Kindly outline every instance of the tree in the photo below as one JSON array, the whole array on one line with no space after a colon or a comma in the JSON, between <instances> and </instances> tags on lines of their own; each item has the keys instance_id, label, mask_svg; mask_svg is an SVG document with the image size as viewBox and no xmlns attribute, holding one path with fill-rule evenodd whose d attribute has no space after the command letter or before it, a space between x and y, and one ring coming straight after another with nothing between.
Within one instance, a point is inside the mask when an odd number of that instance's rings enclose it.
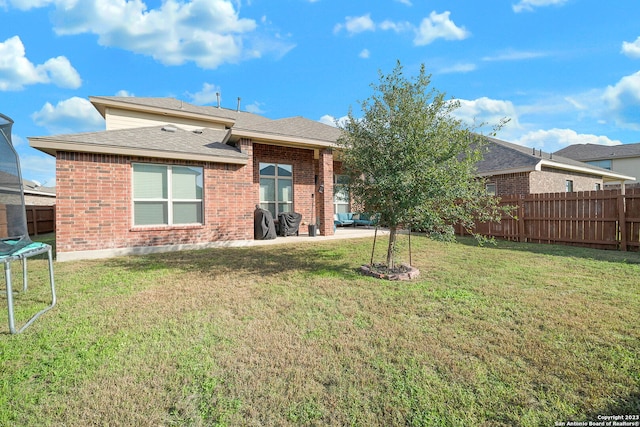
<instances>
[{"instance_id":1,"label":"tree","mask_svg":"<svg viewBox=\"0 0 640 427\"><path fill-rule=\"evenodd\" d=\"M372 85L374 92L370 98L361 102L362 116L358 119L350 110L347 120L338 126L343 130L343 136L337 141L340 147L343 171L349 178L348 188L355 203L364 211L377 213L380 217L380 223L390 229L386 266L392 270L395 266L395 250L398 230L405 227L427 231L431 236L443 239L454 239L453 224L460 223L470 230L475 218L484 220L497 219L497 199L486 194L484 182L475 176L475 163L480 160L486 139L452 115L460 105L458 101L445 99L445 94L430 87L431 76L426 74L425 67L421 66L419 75L411 80L404 76L402 66L399 61L390 75L380 74L380 83ZM502 125L498 124L493 133Z\"/></svg>"}]
</instances>

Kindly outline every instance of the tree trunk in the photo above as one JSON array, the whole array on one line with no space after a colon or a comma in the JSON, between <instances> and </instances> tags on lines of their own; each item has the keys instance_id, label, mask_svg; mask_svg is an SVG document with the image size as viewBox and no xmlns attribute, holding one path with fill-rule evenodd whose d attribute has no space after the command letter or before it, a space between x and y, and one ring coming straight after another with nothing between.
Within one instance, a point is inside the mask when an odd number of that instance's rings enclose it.
<instances>
[{"instance_id":1,"label":"tree trunk","mask_svg":"<svg viewBox=\"0 0 640 427\"><path fill-rule=\"evenodd\" d=\"M397 234L397 226L393 226L389 228L390 233L389 234L389 241L387 255L387 266L390 270L394 268L394 259L395 249Z\"/></svg>"}]
</instances>

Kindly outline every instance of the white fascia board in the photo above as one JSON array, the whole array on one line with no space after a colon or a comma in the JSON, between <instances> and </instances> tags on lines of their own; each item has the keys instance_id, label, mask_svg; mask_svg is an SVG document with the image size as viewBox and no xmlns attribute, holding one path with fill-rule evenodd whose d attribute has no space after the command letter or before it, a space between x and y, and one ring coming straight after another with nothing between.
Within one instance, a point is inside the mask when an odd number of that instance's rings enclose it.
<instances>
[{"instance_id":1,"label":"white fascia board","mask_svg":"<svg viewBox=\"0 0 640 427\"><path fill-rule=\"evenodd\" d=\"M475 174L479 177L484 177L500 175L514 173L516 173L531 172L535 170L539 170L539 169L528 167L524 167L520 168L502 169L499 170L489 171Z\"/></svg>"},{"instance_id":2,"label":"white fascia board","mask_svg":"<svg viewBox=\"0 0 640 427\"><path fill-rule=\"evenodd\" d=\"M550 160L542 159L538 164L540 167L545 166L557 169L572 171L594 175L602 176L603 180L608 181L625 181L627 180L632 181L636 179L635 177L625 175L605 170L595 170L586 166L577 166L560 163ZM536 170L540 170L536 166Z\"/></svg>"}]
</instances>

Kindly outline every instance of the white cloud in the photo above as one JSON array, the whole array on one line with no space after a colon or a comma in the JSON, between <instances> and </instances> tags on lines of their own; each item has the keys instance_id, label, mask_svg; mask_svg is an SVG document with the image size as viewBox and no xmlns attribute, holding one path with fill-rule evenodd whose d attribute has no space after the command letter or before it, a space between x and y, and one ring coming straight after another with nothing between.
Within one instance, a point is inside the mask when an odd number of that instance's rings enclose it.
<instances>
[{"instance_id":1,"label":"white cloud","mask_svg":"<svg viewBox=\"0 0 640 427\"><path fill-rule=\"evenodd\" d=\"M50 80L59 86L67 88L80 88L82 81L77 71L72 66L67 58L63 56L59 56L48 60L41 66L36 67L42 70L45 74L49 76Z\"/></svg>"},{"instance_id":2,"label":"white cloud","mask_svg":"<svg viewBox=\"0 0 640 427\"><path fill-rule=\"evenodd\" d=\"M366 31L375 31L376 26L373 20L371 18L369 13L365 15L356 17L351 17L349 16L345 18L345 24L337 24L334 28L334 32L336 33L344 28L347 32L353 35L359 33Z\"/></svg>"},{"instance_id":3,"label":"white cloud","mask_svg":"<svg viewBox=\"0 0 640 427\"><path fill-rule=\"evenodd\" d=\"M198 92L194 94L187 93L187 95L193 103L198 105L213 104L217 105L217 94L221 93L221 88L213 84L208 83L204 83L202 89Z\"/></svg>"},{"instance_id":4,"label":"white cloud","mask_svg":"<svg viewBox=\"0 0 640 427\"><path fill-rule=\"evenodd\" d=\"M119 90L115 95L115 96L124 97L133 97L136 95L126 90L122 89L123 90Z\"/></svg>"},{"instance_id":5,"label":"white cloud","mask_svg":"<svg viewBox=\"0 0 640 427\"><path fill-rule=\"evenodd\" d=\"M366 59L370 57L370 52L369 50L365 48L360 52L358 56L363 59Z\"/></svg>"},{"instance_id":6,"label":"white cloud","mask_svg":"<svg viewBox=\"0 0 640 427\"><path fill-rule=\"evenodd\" d=\"M370 14L354 17L349 16L345 18L345 22L336 24L333 31L337 34L344 29L347 32L352 35L368 31L375 31L379 29L385 31L393 31L397 33L408 32L415 32L414 44L418 46L427 45L440 38L448 40L461 40L471 35L464 27L458 27L449 17L451 12L447 11L438 15L434 10L429 16L423 19L419 27L407 21L396 21L387 20L377 23L372 19Z\"/></svg>"},{"instance_id":7,"label":"white cloud","mask_svg":"<svg viewBox=\"0 0 640 427\"><path fill-rule=\"evenodd\" d=\"M419 27L416 31L416 36L414 40L414 44L420 46L427 45L440 38L443 38L447 40L461 40L470 36L470 33L463 27L458 27L449 17L451 12L447 11L437 15L436 11L432 11L429 16L423 19Z\"/></svg>"},{"instance_id":8,"label":"white cloud","mask_svg":"<svg viewBox=\"0 0 640 427\"><path fill-rule=\"evenodd\" d=\"M409 0L395 0L398 2L404 4L408 6L412 6L412 2Z\"/></svg>"},{"instance_id":9,"label":"white cloud","mask_svg":"<svg viewBox=\"0 0 640 427\"><path fill-rule=\"evenodd\" d=\"M603 91L602 99L606 108L608 113L612 115L616 124L633 129L640 129L640 70L634 74L624 77L617 83L613 86L609 86Z\"/></svg>"},{"instance_id":10,"label":"white cloud","mask_svg":"<svg viewBox=\"0 0 640 427\"><path fill-rule=\"evenodd\" d=\"M19 154L22 177L26 179L39 182L46 186L55 186L55 157L43 153L33 154L35 150L31 149Z\"/></svg>"},{"instance_id":11,"label":"white cloud","mask_svg":"<svg viewBox=\"0 0 640 427\"><path fill-rule=\"evenodd\" d=\"M414 30L415 27L410 23L405 21L403 22L395 22L388 20L386 20L379 24L379 28L383 30L391 30L397 33Z\"/></svg>"},{"instance_id":12,"label":"white cloud","mask_svg":"<svg viewBox=\"0 0 640 427\"><path fill-rule=\"evenodd\" d=\"M4 4L9 3L14 7L23 10L29 10L33 8L38 8L47 6L50 4L55 3L55 0L8 0L3 2Z\"/></svg>"},{"instance_id":13,"label":"white cloud","mask_svg":"<svg viewBox=\"0 0 640 427\"><path fill-rule=\"evenodd\" d=\"M96 34L100 45L119 48L150 56L165 65L180 65L186 62L195 62L200 68L213 69L224 63L232 63L273 53L278 57L292 48L291 44L265 33L259 34L257 21L240 17L235 5L240 3L230 0L194 0L188 1L164 0L158 8L149 9L143 0L49 0L31 0L26 6L22 0L12 0L12 4L23 9L53 4L55 9L52 15L56 33L60 35Z\"/></svg>"},{"instance_id":14,"label":"white cloud","mask_svg":"<svg viewBox=\"0 0 640 427\"><path fill-rule=\"evenodd\" d=\"M472 63L460 63L438 69L438 73L442 74L457 73L465 73L473 71L477 69L476 65Z\"/></svg>"},{"instance_id":15,"label":"white cloud","mask_svg":"<svg viewBox=\"0 0 640 427\"><path fill-rule=\"evenodd\" d=\"M342 125L348 120L348 116L343 116L337 119L333 116L329 115L324 115L320 118L319 122L335 127L336 127L336 122Z\"/></svg>"},{"instance_id":16,"label":"white cloud","mask_svg":"<svg viewBox=\"0 0 640 427\"><path fill-rule=\"evenodd\" d=\"M247 111L254 114L264 114L265 112L262 108L263 105L264 107L264 103L261 103L257 101L256 101L251 104L246 105L246 111Z\"/></svg>"},{"instance_id":17,"label":"white cloud","mask_svg":"<svg viewBox=\"0 0 640 427\"><path fill-rule=\"evenodd\" d=\"M621 141L611 139L605 136L600 136L589 134L579 134L575 131L570 129L562 129L554 128L549 130L538 130L529 132L512 142L525 146L545 149L545 151L553 152L570 145L575 144L591 144L608 145L608 146L621 144Z\"/></svg>"},{"instance_id":18,"label":"white cloud","mask_svg":"<svg viewBox=\"0 0 640 427\"><path fill-rule=\"evenodd\" d=\"M4 91L13 90L22 90L26 85L41 84L54 84L61 87L70 88L77 88L81 86L81 79L78 73L64 56L48 59L44 64L34 65L26 56L26 50L19 36L14 36L0 43L0 90Z\"/></svg>"},{"instance_id":19,"label":"white cloud","mask_svg":"<svg viewBox=\"0 0 640 427\"><path fill-rule=\"evenodd\" d=\"M548 54L540 52L524 51L519 51L509 50L497 54L493 56L486 56L481 59L484 61L514 61L532 59L548 56Z\"/></svg>"},{"instance_id":20,"label":"white cloud","mask_svg":"<svg viewBox=\"0 0 640 427\"><path fill-rule=\"evenodd\" d=\"M519 128L519 123L518 116L514 105L509 101L491 99L486 97L483 97L475 100L458 100L460 104L459 108L455 110L453 114L459 119L471 126L478 126L484 123L490 128L498 124L505 118L510 119L507 126L511 128Z\"/></svg>"},{"instance_id":21,"label":"white cloud","mask_svg":"<svg viewBox=\"0 0 640 427\"><path fill-rule=\"evenodd\" d=\"M622 45L622 53L631 58L640 58L640 37L639 37L633 42L628 42L624 41Z\"/></svg>"},{"instance_id":22,"label":"white cloud","mask_svg":"<svg viewBox=\"0 0 640 427\"><path fill-rule=\"evenodd\" d=\"M42 107L40 111L34 113L30 116L38 126L44 127L52 133L71 133L91 131L95 131L104 129L104 121L102 117L94 107L87 99L77 97L73 97L59 102L54 106L48 102Z\"/></svg>"},{"instance_id":23,"label":"white cloud","mask_svg":"<svg viewBox=\"0 0 640 427\"><path fill-rule=\"evenodd\" d=\"M535 7L552 6L552 5L561 6L569 0L521 0L520 2L512 6L512 8L515 13L519 13L525 11L533 11Z\"/></svg>"}]
</instances>

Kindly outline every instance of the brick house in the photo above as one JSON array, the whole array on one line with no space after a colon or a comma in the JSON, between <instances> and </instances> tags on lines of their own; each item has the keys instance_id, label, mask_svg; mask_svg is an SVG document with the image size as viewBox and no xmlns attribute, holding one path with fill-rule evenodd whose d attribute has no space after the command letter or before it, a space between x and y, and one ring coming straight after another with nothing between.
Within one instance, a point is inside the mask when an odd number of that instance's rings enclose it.
<instances>
[{"instance_id":1,"label":"brick house","mask_svg":"<svg viewBox=\"0 0 640 427\"><path fill-rule=\"evenodd\" d=\"M350 211L351 207L339 161L333 157L340 129L300 117L273 120L256 114L210 106L196 106L173 98L89 97L90 101L105 119L105 131L28 138L31 146L56 157L56 251L58 261L223 246L240 246L253 239L255 205L270 210L275 219L279 213L292 211L302 214L301 232L306 232L308 224L317 224L320 234L328 236L334 234L333 213ZM494 139L484 160L478 164L479 175L488 177L493 193L504 194L563 191L570 180L574 191L591 190L609 180L632 178L570 160L560 158Z\"/></svg>"},{"instance_id":2,"label":"brick house","mask_svg":"<svg viewBox=\"0 0 640 427\"><path fill-rule=\"evenodd\" d=\"M566 147L556 152L555 154L576 160L622 174L636 175L636 179L626 183L627 186L636 186L640 185L637 175L640 171L640 142L633 144L624 144L612 146L607 146L595 144L574 144Z\"/></svg>"},{"instance_id":3,"label":"brick house","mask_svg":"<svg viewBox=\"0 0 640 427\"><path fill-rule=\"evenodd\" d=\"M333 150L340 131L334 127L300 117L272 120L252 113L209 106L196 106L171 98L90 97L90 101L106 120L106 131L29 138L31 146L56 157L56 233L57 257L59 261L240 244L253 239L254 208L258 204L271 211L275 218L281 212L293 211L302 214L301 231L307 231L306 224L317 223L320 234L332 236L334 205L333 193L334 171L341 167L334 161Z\"/></svg>"},{"instance_id":4,"label":"brick house","mask_svg":"<svg viewBox=\"0 0 640 427\"><path fill-rule=\"evenodd\" d=\"M483 160L477 163L477 174L487 179L487 192L501 196L518 194L523 195L528 194L583 191L591 191L603 189L605 184L632 181L635 177L615 172L564 157L492 138L488 138L489 143Z\"/></svg>"}]
</instances>

